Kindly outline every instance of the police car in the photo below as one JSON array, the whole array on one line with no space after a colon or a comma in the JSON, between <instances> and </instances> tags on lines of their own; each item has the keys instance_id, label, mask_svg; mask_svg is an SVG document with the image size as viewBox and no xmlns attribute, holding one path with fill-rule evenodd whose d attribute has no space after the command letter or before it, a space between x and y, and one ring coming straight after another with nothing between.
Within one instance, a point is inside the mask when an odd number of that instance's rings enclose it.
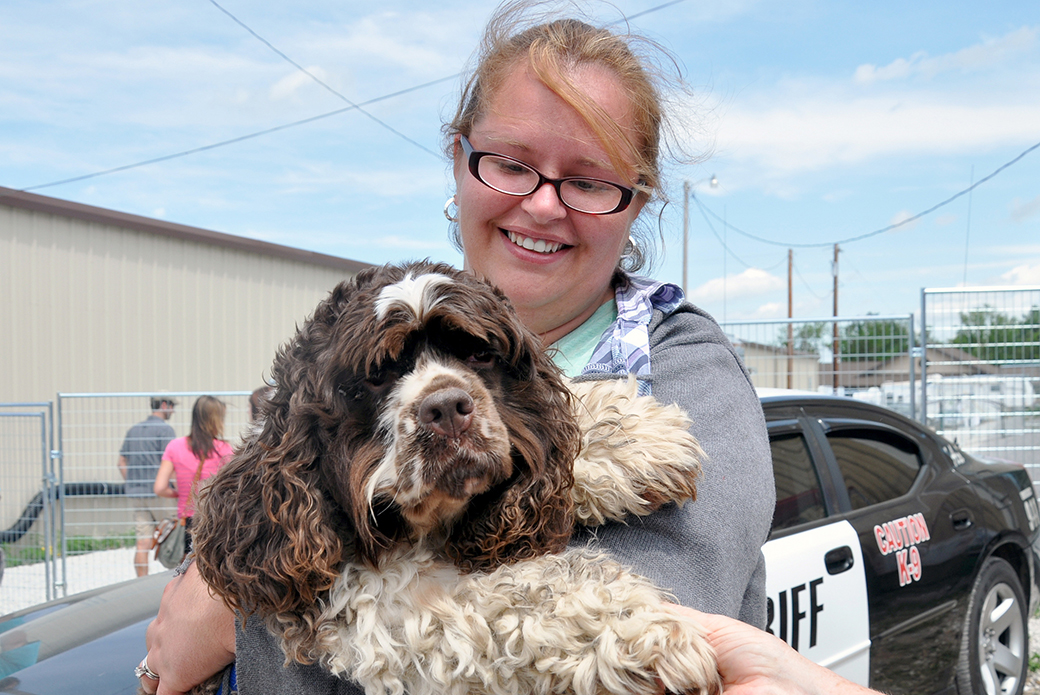
<instances>
[{"instance_id":1,"label":"police car","mask_svg":"<svg viewBox=\"0 0 1040 695\"><path fill-rule=\"evenodd\" d=\"M1037 570L1040 516L1030 476L1021 465L977 459L915 422L886 409L853 400L776 391L760 393L769 429L778 498L771 536L764 550L767 563L768 629L803 654L854 681L891 694L958 693L1022 693L1028 666L1028 618L1038 602Z\"/></svg>"},{"instance_id":2,"label":"police car","mask_svg":"<svg viewBox=\"0 0 1040 695\"><path fill-rule=\"evenodd\" d=\"M1028 475L1020 465L977 460L912 421L890 411L848 399L794 395L762 395L771 441L778 500L771 540L766 545L769 630L812 659L855 681L892 694L966 693L1022 693L1028 659L1027 617L1040 595L1036 582L1038 532L1037 502ZM155 615L169 572L62 599L0 618L0 693L107 695L133 692L138 684L132 670L142 656L146 627Z\"/></svg>"}]
</instances>

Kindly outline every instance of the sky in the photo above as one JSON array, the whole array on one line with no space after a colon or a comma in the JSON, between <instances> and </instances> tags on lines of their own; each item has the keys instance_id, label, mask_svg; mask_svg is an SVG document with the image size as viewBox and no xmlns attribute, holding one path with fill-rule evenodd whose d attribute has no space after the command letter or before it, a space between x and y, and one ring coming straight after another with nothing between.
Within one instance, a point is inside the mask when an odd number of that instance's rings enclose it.
<instances>
[{"instance_id":1,"label":"sky","mask_svg":"<svg viewBox=\"0 0 1040 695\"><path fill-rule=\"evenodd\" d=\"M586 6L605 23L629 17L632 29L666 47L676 58L693 93L669 99L682 150L698 160L666 162L664 191L669 203L644 221L659 239L652 276L682 285L684 213L688 215L687 295L720 321L787 317L789 249L794 317L828 317L834 312L834 244L838 244L838 311L843 317L919 313L921 288L1040 284L1040 146L1040 87L1040 7L1032 0L986 3L946 0L852 2L825 0L617 0ZM372 263L428 258L460 265L441 210L454 187L443 151L441 124L452 115L464 68L496 3L471 0L357 2L241 0L5 0L0 19L0 186ZM684 180L695 194L684 202Z\"/></svg>"}]
</instances>

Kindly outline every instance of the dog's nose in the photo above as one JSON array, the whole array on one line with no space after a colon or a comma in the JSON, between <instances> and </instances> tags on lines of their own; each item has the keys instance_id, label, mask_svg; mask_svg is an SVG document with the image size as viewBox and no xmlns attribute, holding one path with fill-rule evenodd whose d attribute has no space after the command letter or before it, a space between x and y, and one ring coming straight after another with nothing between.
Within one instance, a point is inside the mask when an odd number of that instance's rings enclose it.
<instances>
[{"instance_id":1,"label":"dog's nose","mask_svg":"<svg viewBox=\"0 0 1040 695\"><path fill-rule=\"evenodd\" d=\"M419 414L420 423L440 435L453 438L457 438L468 429L472 421L474 406L472 398L463 390L459 388L446 388L438 391L426 397L420 405Z\"/></svg>"}]
</instances>

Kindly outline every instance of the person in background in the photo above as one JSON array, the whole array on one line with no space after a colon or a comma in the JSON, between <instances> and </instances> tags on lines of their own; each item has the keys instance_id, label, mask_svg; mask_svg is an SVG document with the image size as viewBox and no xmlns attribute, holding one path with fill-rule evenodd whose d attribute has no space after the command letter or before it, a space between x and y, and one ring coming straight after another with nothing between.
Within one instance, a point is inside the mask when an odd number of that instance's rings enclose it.
<instances>
[{"instance_id":1,"label":"person in background","mask_svg":"<svg viewBox=\"0 0 1040 695\"><path fill-rule=\"evenodd\" d=\"M159 521L163 518L171 515L175 508L165 500L155 495L154 482L159 470L162 456L168 443L176 437L175 432L168 422L175 412L176 400L166 396L153 396L151 400L151 414L144 420L131 427L126 434L119 453L118 468L124 480L126 496L134 498L134 516L136 535L136 549L134 557L134 567L138 577L148 575L148 556L153 544L153 534Z\"/></svg>"},{"instance_id":2,"label":"person in background","mask_svg":"<svg viewBox=\"0 0 1040 695\"><path fill-rule=\"evenodd\" d=\"M269 386L264 386L256 389L252 392L249 398L250 412L250 424L255 423L258 419L260 415L261 402L273 388Z\"/></svg>"},{"instance_id":3,"label":"person in background","mask_svg":"<svg viewBox=\"0 0 1040 695\"><path fill-rule=\"evenodd\" d=\"M229 460L233 452L230 444L223 439L223 434L226 405L215 397L204 395L198 398L193 406L190 432L188 436L174 439L166 446L154 484L154 493L161 497L178 499L177 513L179 522L186 527L186 537L185 552L191 552L190 524L193 513L193 496L199 483L213 475Z\"/></svg>"},{"instance_id":4,"label":"person in background","mask_svg":"<svg viewBox=\"0 0 1040 695\"><path fill-rule=\"evenodd\" d=\"M565 374L581 379L637 377L641 392L686 410L707 456L695 503L667 506L631 524L609 524L577 534L574 542L604 551L672 593L682 605L765 627L765 566L761 548L768 535L776 495L763 411L747 372L725 334L709 315L685 301L680 287L637 275L652 250L653 233L637 224L653 200L661 200L666 96L674 93L657 66L676 65L653 44L571 16L546 16L546 3L520 1L502 5L490 20L454 117L445 127L445 150L453 165L455 193L444 207L467 271L501 288L525 325L539 336ZM333 677L319 665L284 664L284 654L261 620L240 621L209 593L193 564L168 586L157 618L150 627L141 685L146 693L180 694L235 660L240 694L357 693L357 685ZM562 10L571 13L575 5L559 3Z\"/></svg>"}]
</instances>

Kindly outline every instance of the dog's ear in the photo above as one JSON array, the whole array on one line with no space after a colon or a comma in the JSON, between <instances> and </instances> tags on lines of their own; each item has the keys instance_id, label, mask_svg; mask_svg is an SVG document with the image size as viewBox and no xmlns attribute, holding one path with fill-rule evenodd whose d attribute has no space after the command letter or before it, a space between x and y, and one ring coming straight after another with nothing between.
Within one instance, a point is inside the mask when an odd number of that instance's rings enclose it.
<instances>
[{"instance_id":1,"label":"dog's ear","mask_svg":"<svg viewBox=\"0 0 1040 695\"><path fill-rule=\"evenodd\" d=\"M307 629L308 615L317 613L318 597L330 588L340 572L344 558L344 531L318 480L324 430L329 419L330 384L322 375L321 361L326 360L338 316L346 310L356 286L345 283L336 288L277 356L270 372L276 385L267 405L267 416L262 426L200 492L191 535L201 575L229 607L245 614L277 615L287 631Z\"/></svg>"},{"instance_id":2,"label":"dog's ear","mask_svg":"<svg viewBox=\"0 0 1040 695\"><path fill-rule=\"evenodd\" d=\"M334 583L343 562L344 547L331 520L331 510L316 483L316 451L305 432L285 432L277 444L264 437L250 441L200 490L192 534L200 574L228 606L245 614L302 614Z\"/></svg>"},{"instance_id":3,"label":"dog's ear","mask_svg":"<svg viewBox=\"0 0 1040 695\"><path fill-rule=\"evenodd\" d=\"M511 480L475 499L460 522L453 527L448 550L457 564L465 570L489 569L499 565L563 550L573 530L572 465L580 445L580 435L572 406L570 393L563 383L561 375L529 332L522 331L515 337L523 342L517 364L525 364L533 373L507 386L508 396L498 405L500 415L509 432L513 449L514 475Z\"/></svg>"}]
</instances>

